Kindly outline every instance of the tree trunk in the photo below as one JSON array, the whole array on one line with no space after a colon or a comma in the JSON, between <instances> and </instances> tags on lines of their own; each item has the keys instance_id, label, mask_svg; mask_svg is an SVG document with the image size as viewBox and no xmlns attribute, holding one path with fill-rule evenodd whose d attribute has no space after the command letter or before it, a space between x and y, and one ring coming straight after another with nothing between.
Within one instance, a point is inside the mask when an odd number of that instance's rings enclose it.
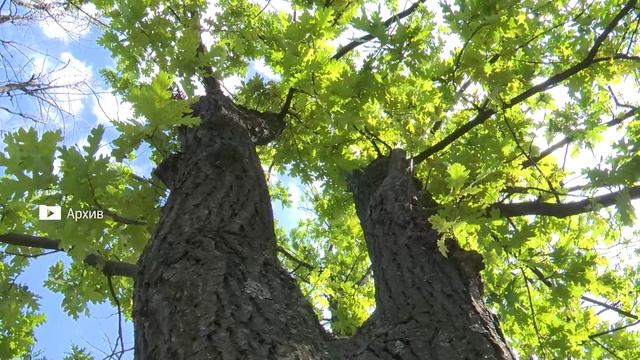
<instances>
[{"instance_id":1,"label":"tree trunk","mask_svg":"<svg viewBox=\"0 0 640 360\"><path fill-rule=\"evenodd\" d=\"M437 249L438 234L426 219L437 212L437 205L426 191L421 191L420 182L409 174L404 152L400 150L393 150L389 157L380 157L364 168L353 173L349 179L350 189L353 193L357 213L363 228L374 275L376 310L367 328L358 335L359 347L355 359L516 359L507 346L496 319L485 307L482 297L482 285L479 272L483 267L482 258L477 252L462 250L453 238L446 241L449 253L446 259Z\"/></svg>"},{"instance_id":2,"label":"tree trunk","mask_svg":"<svg viewBox=\"0 0 640 360\"><path fill-rule=\"evenodd\" d=\"M195 107L195 113L203 119L199 127L186 130L182 138L182 151L163 163L156 172L171 191L155 233L139 260L139 271L136 281L134 302L135 358L148 360L249 359L327 359L324 330L320 326L312 309L288 274L279 264L276 257L272 209L265 179L253 144L268 141L259 135L249 136L262 120L254 113L237 108L227 99L219 95L203 97Z\"/></svg>"},{"instance_id":3,"label":"tree trunk","mask_svg":"<svg viewBox=\"0 0 640 360\"><path fill-rule=\"evenodd\" d=\"M496 322L482 302L479 269L482 263L479 254L460 250L454 241L449 242L451 256L444 258L436 249L437 235L426 220L434 203L419 190L418 184L405 170L403 152L395 150L389 158L379 158L350 178L357 211L363 227L373 268L376 291L376 311L355 335L348 339L333 339L321 326L310 305L292 279L277 261L272 212L264 174L255 151L255 144L265 144L279 135L283 127L281 118L272 114L262 114L238 107L218 92L212 92L194 105L194 114L202 118L202 124L181 134L182 151L166 159L155 172L171 191L156 231L140 258L134 298L135 358L139 360L226 359L513 359Z\"/></svg>"}]
</instances>

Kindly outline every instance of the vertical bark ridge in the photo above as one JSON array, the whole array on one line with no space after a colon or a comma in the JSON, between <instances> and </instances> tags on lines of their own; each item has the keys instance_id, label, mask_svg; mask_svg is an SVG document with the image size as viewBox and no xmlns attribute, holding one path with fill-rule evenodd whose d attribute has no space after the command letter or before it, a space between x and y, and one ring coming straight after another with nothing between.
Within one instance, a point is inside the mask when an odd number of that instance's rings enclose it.
<instances>
[{"instance_id":1,"label":"vertical bark ridge","mask_svg":"<svg viewBox=\"0 0 640 360\"><path fill-rule=\"evenodd\" d=\"M446 241L450 253L447 259L437 251L438 233L429 225L428 217L435 212L437 205L426 192L421 191L419 182L408 173L404 153L395 149L388 158L378 158L369 166L354 174L350 181L358 215L362 224L372 264L376 294L376 311L374 325L359 333L359 344L350 358L361 359L514 359L492 316L483 303L479 272L483 266L480 254L460 249L454 239Z\"/></svg>"},{"instance_id":2,"label":"vertical bark ridge","mask_svg":"<svg viewBox=\"0 0 640 360\"><path fill-rule=\"evenodd\" d=\"M171 192L154 235L139 260L139 272L136 282L134 309L134 323L136 335L135 358L159 360L200 359L330 359L325 346L326 336L310 306L286 271L280 266L275 255L276 242L269 193L254 146L278 131L264 127L269 123L258 117L258 112L249 112L237 107L227 98L208 96L194 106L194 113L203 119L200 126L182 132L182 152L169 159L158 175L170 187Z\"/></svg>"}]
</instances>

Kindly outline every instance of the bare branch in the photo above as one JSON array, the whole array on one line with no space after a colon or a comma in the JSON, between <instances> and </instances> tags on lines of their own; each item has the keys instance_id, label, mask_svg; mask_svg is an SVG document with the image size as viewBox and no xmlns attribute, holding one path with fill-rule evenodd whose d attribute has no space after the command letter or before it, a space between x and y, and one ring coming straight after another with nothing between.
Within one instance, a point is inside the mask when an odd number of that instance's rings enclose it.
<instances>
[{"instance_id":1,"label":"bare branch","mask_svg":"<svg viewBox=\"0 0 640 360\"><path fill-rule=\"evenodd\" d=\"M589 338L593 340L594 338L609 334L634 326L638 324L640 324L640 320L637 320L633 322L619 327L614 328L598 333L590 335L589 334Z\"/></svg>"},{"instance_id":2,"label":"bare branch","mask_svg":"<svg viewBox=\"0 0 640 360\"><path fill-rule=\"evenodd\" d=\"M64 61L56 58L54 62L49 61L52 57L41 50L33 48L26 43L0 39L0 97L7 99L6 103L0 110L17 117L43 124L50 116L58 116L60 121L68 116L73 116L78 107L73 105L79 103L89 92L89 78L80 79L81 72L71 68L71 60ZM37 1L5 0L0 5L0 23L4 26L17 26L24 24L33 27L39 22L53 22L62 29L66 29L68 35L73 35L77 31L85 31L77 26L90 26L92 22L79 11L67 8L67 1ZM21 108L30 109L22 112Z\"/></svg>"},{"instance_id":3,"label":"bare branch","mask_svg":"<svg viewBox=\"0 0 640 360\"><path fill-rule=\"evenodd\" d=\"M124 344L124 340L122 326L122 311L120 302L116 294L112 281L111 276L107 276L107 280L110 293L112 297L117 309L118 321L118 337L116 340L116 346L114 347L113 354L115 354L115 350L119 342L120 345L120 354L125 352Z\"/></svg>"},{"instance_id":4,"label":"bare branch","mask_svg":"<svg viewBox=\"0 0 640 360\"><path fill-rule=\"evenodd\" d=\"M586 296L581 296L581 299L590 303L601 306L609 310L611 310L621 315L638 320L638 316L627 311L606 303L604 302L599 301Z\"/></svg>"}]
</instances>

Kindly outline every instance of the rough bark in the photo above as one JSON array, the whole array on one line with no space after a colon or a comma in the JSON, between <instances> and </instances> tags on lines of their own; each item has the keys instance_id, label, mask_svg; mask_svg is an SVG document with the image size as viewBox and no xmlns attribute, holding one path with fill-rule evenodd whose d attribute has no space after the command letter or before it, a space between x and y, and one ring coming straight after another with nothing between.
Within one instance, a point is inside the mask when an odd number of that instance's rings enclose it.
<instances>
[{"instance_id":1,"label":"rough bark","mask_svg":"<svg viewBox=\"0 0 640 360\"><path fill-rule=\"evenodd\" d=\"M349 180L351 190L354 194L356 210L363 228L374 275L376 311L369 324L357 336L356 352L348 357L355 359L514 359L501 332L497 321L484 305L482 297L482 285L479 273L483 266L482 259L477 252L462 250L452 238L446 241L450 254L445 258L437 249L438 234L430 225L427 218L436 211L437 205L426 191L421 191L420 182L408 173L404 153L400 150L393 150L390 156L378 158L367 167L355 172Z\"/></svg>"},{"instance_id":2,"label":"rough bark","mask_svg":"<svg viewBox=\"0 0 640 360\"><path fill-rule=\"evenodd\" d=\"M160 222L153 237L140 258L134 301L135 358L153 360L208 359L327 359L324 330L320 326L312 309L288 274L277 262L275 248L276 244L269 194L254 144L267 142L269 136L277 136L278 131L261 131L258 126L265 120L259 114L236 107L227 99L218 94L202 98L194 110L203 120L199 127L184 131L182 152L172 157L158 169L158 175L170 188L171 194L163 210Z\"/></svg>"},{"instance_id":3,"label":"rough bark","mask_svg":"<svg viewBox=\"0 0 640 360\"><path fill-rule=\"evenodd\" d=\"M134 298L135 358L156 360L203 359L513 359L494 319L482 302L480 278L478 272L482 264L480 255L459 249L454 240L449 243L451 255L446 259L436 251L437 234L426 220L435 203L419 189L419 183L407 173L403 152L393 151L390 158L380 158L352 176L350 181L358 214L362 223L374 272L377 310L355 335L347 339L333 339L320 325L311 307L287 272L278 264L270 200L264 175L255 151L255 144L263 144L278 136L283 127L276 117L238 107L219 93L211 91L194 106L194 113L202 118L201 126L183 131L181 152L166 159L155 173L172 190L156 231L140 258Z\"/></svg>"}]
</instances>

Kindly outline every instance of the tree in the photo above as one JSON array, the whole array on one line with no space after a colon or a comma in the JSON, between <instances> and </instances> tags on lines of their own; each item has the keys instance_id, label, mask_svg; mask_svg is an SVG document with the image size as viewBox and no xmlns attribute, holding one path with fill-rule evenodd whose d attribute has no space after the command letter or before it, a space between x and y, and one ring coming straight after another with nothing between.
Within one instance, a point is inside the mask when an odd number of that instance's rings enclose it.
<instances>
[{"instance_id":1,"label":"tree","mask_svg":"<svg viewBox=\"0 0 640 360\"><path fill-rule=\"evenodd\" d=\"M212 7L199 0L146 2L121 0L94 2L110 21L100 43L111 51L118 67L102 72L116 90L135 107L136 119L114 124L119 133L111 157L95 156L105 128L95 127L84 150L59 146L60 134L22 131L6 136L1 193L5 203L0 239L12 253L30 255L49 249L67 251L74 261L70 268L53 267L48 286L65 294L65 309L73 315L85 310L87 301L110 301L135 321L137 359L511 359L520 358L638 358L637 263L606 253L607 247L634 250L632 199L640 198L637 102L632 95L638 71L637 29L640 19L636 2L443 2L437 7L418 2L404 9L391 0L375 9L371 3L344 1L297 1L280 11L243 1L223 1ZM315 216L287 234L274 226L270 200L288 201L282 185L272 179L273 172L291 174L307 185ZM41 223L24 203L101 211L105 218L79 222ZM234 96L225 95L222 79L246 73L256 62L266 64L277 76L269 81L259 75L244 81ZM594 150L603 137L610 140L610 152L598 154L600 161L580 169L568 163L568 153ZM158 165L150 179L135 175L127 164L141 146L150 148L150 160ZM15 275L14 263L24 264L25 257L14 256L2 270ZM50 174L54 158L62 160L59 174ZM355 38L345 43L335 40L351 30Z\"/></svg>"}]
</instances>

